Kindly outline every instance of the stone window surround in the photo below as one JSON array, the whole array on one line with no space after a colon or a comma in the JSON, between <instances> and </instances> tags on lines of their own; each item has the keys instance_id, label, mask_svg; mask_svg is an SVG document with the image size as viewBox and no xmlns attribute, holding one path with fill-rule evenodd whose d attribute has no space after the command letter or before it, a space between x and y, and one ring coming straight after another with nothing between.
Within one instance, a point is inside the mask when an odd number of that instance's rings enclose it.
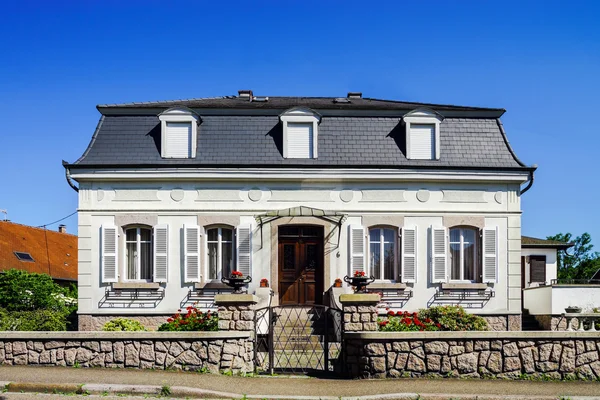
<instances>
[{"instance_id":1,"label":"stone window surround","mask_svg":"<svg viewBox=\"0 0 600 400\"><path fill-rule=\"evenodd\" d=\"M118 265L118 281L123 283L130 282L126 277L126 245L125 230L132 227L141 227L148 228L152 230L154 226L158 224L158 216L151 214L120 214L114 216L114 222L118 230L118 252L119 256L117 261Z\"/></svg>"},{"instance_id":2,"label":"stone window surround","mask_svg":"<svg viewBox=\"0 0 600 400\"><path fill-rule=\"evenodd\" d=\"M362 222L365 229L367 248L367 267L370 267L369 257L370 251L370 229L383 228L393 229L396 231L395 256L395 276L398 277L400 273L401 266L400 261L400 248L401 244L399 239L404 222L404 216L394 215L364 215L362 218ZM387 282L390 280L376 280L380 282ZM396 282L396 280L392 280L392 282Z\"/></svg>"},{"instance_id":3,"label":"stone window surround","mask_svg":"<svg viewBox=\"0 0 600 400\"><path fill-rule=\"evenodd\" d=\"M278 262L279 258L278 249L278 227L282 225L310 225L323 227L324 231L324 241L323 245L324 249L323 278L324 290L327 286L328 282L331 282L331 270L330 253L328 249L333 251L337 248L336 233L332 235L333 230L338 228L333 223L314 217L282 217L269 223L271 231L270 238L271 250L270 259L271 269L270 274L271 288L274 292L273 301L272 306L279 305L278 278Z\"/></svg>"},{"instance_id":4,"label":"stone window surround","mask_svg":"<svg viewBox=\"0 0 600 400\"><path fill-rule=\"evenodd\" d=\"M201 267L202 271L201 276L201 282L206 282L208 274L208 250L206 233L207 229L215 227L227 227L233 229L233 252L234 266L235 268L236 250L236 235L235 237L236 228L240 223L240 217L235 215L214 215L216 214L208 215L201 214L197 216L197 225L201 227L200 245L202 250L200 257Z\"/></svg>"}]
</instances>

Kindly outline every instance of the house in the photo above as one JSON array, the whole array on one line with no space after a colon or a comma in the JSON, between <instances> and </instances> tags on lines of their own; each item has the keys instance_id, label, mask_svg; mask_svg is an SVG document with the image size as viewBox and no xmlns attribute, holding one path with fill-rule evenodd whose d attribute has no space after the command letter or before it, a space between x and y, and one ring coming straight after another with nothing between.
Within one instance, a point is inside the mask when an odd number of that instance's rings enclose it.
<instances>
[{"instance_id":1,"label":"house","mask_svg":"<svg viewBox=\"0 0 600 400\"><path fill-rule=\"evenodd\" d=\"M237 96L96 106L101 116L88 148L75 163L64 162L68 182L79 194L79 329L98 329L106 320L122 315L141 319L148 326L155 326L178 309L202 298L234 269L254 278L246 290L261 295L259 280L267 277L274 292L271 304L334 304L336 293L330 289L335 280L362 270L377 281L370 286L383 294L388 308L412 310L439 304L459 304L489 320L494 329L521 329L521 195L530 188L536 167L523 165L511 148L500 119L505 109L428 104L364 98L355 91L344 97L262 97L242 89Z\"/></svg>"},{"instance_id":2,"label":"house","mask_svg":"<svg viewBox=\"0 0 600 400\"><path fill-rule=\"evenodd\" d=\"M58 231L53 231L42 228L28 226L6 221L0 221L0 272L15 269L26 271L32 273L50 274L54 281L62 285L68 285L77 281L78 252L77 245L77 236L66 233L66 225L60 225Z\"/></svg>"}]
</instances>

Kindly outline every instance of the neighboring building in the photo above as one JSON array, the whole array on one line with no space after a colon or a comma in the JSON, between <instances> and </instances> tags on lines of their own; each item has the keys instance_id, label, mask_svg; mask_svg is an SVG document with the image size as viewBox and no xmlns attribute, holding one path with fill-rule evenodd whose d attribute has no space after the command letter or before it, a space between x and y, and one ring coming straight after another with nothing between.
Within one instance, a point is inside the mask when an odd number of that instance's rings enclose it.
<instances>
[{"instance_id":1,"label":"neighboring building","mask_svg":"<svg viewBox=\"0 0 600 400\"><path fill-rule=\"evenodd\" d=\"M77 282L78 251L77 246L77 236L66 233L65 225L60 225L58 232L14 223L7 221L0 221L0 272L12 269L18 269L33 273L42 273L50 275L57 283L64 285Z\"/></svg>"},{"instance_id":2,"label":"neighboring building","mask_svg":"<svg viewBox=\"0 0 600 400\"><path fill-rule=\"evenodd\" d=\"M574 246L574 244L551 240L522 236L521 242L522 252L522 257L521 257L523 288L536 287L542 285L547 285L552 283L556 283L558 274L558 251L565 251Z\"/></svg>"},{"instance_id":3,"label":"neighboring building","mask_svg":"<svg viewBox=\"0 0 600 400\"><path fill-rule=\"evenodd\" d=\"M255 278L247 290L255 292L261 278L268 278L274 293L273 304L317 304L327 302L334 280L361 270L378 279L371 287L382 292L390 308L413 310L439 304L460 304L487 318L495 329L519 329L521 310L521 196L531 185L535 168L522 164L511 149L500 120L503 109L426 104L362 98L359 92L340 98L280 97L257 97L250 91L240 91L238 96L173 101L97 106L102 116L89 145L80 159L71 164L64 162L69 183L79 191L79 309L81 329L96 329L105 321L119 314L143 318L146 324L157 326L166 316L206 294L206 286L236 269Z\"/></svg>"}]
</instances>

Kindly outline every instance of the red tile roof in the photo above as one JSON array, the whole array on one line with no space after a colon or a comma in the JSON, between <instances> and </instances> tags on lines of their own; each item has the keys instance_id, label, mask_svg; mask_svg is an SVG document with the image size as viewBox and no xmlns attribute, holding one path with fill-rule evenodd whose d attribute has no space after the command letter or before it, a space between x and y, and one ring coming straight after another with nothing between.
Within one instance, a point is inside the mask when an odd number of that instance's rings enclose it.
<instances>
[{"instance_id":1,"label":"red tile roof","mask_svg":"<svg viewBox=\"0 0 600 400\"><path fill-rule=\"evenodd\" d=\"M78 239L76 235L22 225L6 221L0 221L0 271L8 270L13 268L38 273L46 273L56 279L77 280L78 255ZM14 252L29 253L34 261L22 261L18 259Z\"/></svg>"}]
</instances>

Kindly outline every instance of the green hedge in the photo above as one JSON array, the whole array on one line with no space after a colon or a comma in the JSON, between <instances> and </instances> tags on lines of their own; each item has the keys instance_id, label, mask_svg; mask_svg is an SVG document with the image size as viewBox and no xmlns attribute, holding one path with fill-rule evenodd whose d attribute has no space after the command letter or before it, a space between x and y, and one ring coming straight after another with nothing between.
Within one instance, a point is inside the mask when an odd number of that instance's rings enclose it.
<instances>
[{"instance_id":1,"label":"green hedge","mask_svg":"<svg viewBox=\"0 0 600 400\"><path fill-rule=\"evenodd\" d=\"M138 321L125 318L116 318L106 323L105 323L102 329L104 331L146 331L147 329Z\"/></svg>"},{"instance_id":2,"label":"green hedge","mask_svg":"<svg viewBox=\"0 0 600 400\"><path fill-rule=\"evenodd\" d=\"M63 331L67 330L67 322L68 314L46 309L30 311L8 311L4 309L0 309L0 331Z\"/></svg>"}]
</instances>

